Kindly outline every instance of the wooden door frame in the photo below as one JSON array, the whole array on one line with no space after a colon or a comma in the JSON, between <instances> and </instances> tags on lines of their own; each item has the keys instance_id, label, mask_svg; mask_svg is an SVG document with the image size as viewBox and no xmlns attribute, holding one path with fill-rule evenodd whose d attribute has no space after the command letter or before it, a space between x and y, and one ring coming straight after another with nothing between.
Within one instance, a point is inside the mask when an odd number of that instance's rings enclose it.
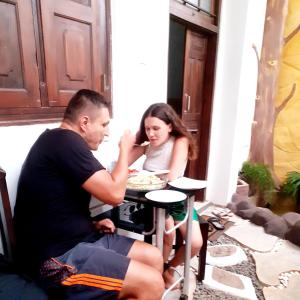
<instances>
[{"instance_id":1,"label":"wooden door frame","mask_svg":"<svg viewBox=\"0 0 300 300\"><path fill-rule=\"evenodd\" d=\"M199 161L200 165L198 174L200 179L206 179L207 175L208 160L209 154L209 147L211 123L213 100L213 95L215 75L216 55L217 49L218 27L219 19L217 18L213 19L204 14L196 13L189 8L174 0L170 0L170 18L177 22L194 31L203 34L207 37L207 53L203 85L206 87L203 90L203 98L204 100L200 122L199 143ZM215 0L217 4L215 13L218 17L220 14L221 0ZM203 199L203 194L198 198Z\"/></svg>"}]
</instances>

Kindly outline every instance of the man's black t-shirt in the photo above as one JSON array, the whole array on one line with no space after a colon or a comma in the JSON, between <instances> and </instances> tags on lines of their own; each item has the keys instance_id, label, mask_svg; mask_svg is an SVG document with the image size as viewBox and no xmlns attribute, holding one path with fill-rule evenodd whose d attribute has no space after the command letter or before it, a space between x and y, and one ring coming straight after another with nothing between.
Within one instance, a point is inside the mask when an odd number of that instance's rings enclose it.
<instances>
[{"instance_id":1,"label":"man's black t-shirt","mask_svg":"<svg viewBox=\"0 0 300 300\"><path fill-rule=\"evenodd\" d=\"M93 155L86 143L80 135L70 130L56 128L58 129L47 130L41 135L32 147L24 163L19 180L14 216L14 220L17 242L17 256L24 268L31 272L36 272L42 262L49 258L61 255L82 241L93 241L98 237L93 226L89 210L90 194L82 188L82 184L92 175L103 167Z\"/></svg>"}]
</instances>

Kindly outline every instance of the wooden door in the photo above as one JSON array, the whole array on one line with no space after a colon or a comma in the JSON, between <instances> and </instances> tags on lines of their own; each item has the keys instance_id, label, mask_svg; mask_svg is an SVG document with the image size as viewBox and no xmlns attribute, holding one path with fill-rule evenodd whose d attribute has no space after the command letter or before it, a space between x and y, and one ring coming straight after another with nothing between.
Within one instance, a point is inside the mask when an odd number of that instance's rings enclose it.
<instances>
[{"instance_id":1,"label":"wooden door","mask_svg":"<svg viewBox=\"0 0 300 300\"><path fill-rule=\"evenodd\" d=\"M20 0L0 1L0 94L1 108L32 107L38 107L41 105L39 89L39 79L36 55L37 50L35 41L33 17L31 0Z\"/></svg>"},{"instance_id":2,"label":"wooden door","mask_svg":"<svg viewBox=\"0 0 300 300\"><path fill-rule=\"evenodd\" d=\"M44 42L46 70L46 82L49 101L49 106L66 106L72 94L79 89L84 88L93 89L100 92L100 85L101 69L99 39L99 25L101 21L99 19L100 11L99 0L62 0L60 1L46 0L41 1L42 22L42 26Z\"/></svg>"},{"instance_id":3,"label":"wooden door","mask_svg":"<svg viewBox=\"0 0 300 300\"><path fill-rule=\"evenodd\" d=\"M184 66L184 77L182 103L182 119L190 132L194 135L197 140L197 144L200 148L201 129L201 121L204 102L204 93L203 88L205 69L207 49L207 37L191 30L187 28L186 35L185 55ZM198 159L190 162L187 171L187 175L192 178L199 179L204 179L200 169L201 163L201 149L199 149Z\"/></svg>"}]
</instances>

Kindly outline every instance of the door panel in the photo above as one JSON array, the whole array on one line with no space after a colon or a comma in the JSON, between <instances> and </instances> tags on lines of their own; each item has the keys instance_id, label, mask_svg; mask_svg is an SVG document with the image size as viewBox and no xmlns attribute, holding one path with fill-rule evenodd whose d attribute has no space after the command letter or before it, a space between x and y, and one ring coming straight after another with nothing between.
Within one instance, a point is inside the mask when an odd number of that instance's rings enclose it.
<instances>
[{"instance_id":1,"label":"door panel","mask_svg":"<svg viewBox=\"0 0 300 300\"><path fill-rule=\"evenodd\" d=\"M56 1L48 0L42 0L41 7L43 23L42 25L43 29L46 69L46 80L50 106L65 106L76 90L83 88L93 89L100 92L100 77L101 73L100 66L99 31L97 18L99 18L99 9L98 0L81 1L67 0Z\"/></svg>"},{"instance_id":2,"label":"door panel","mask_svg":"<svg viewBox=\"0 0 300 300\"><path fill-rule=\"evenodd\" d=\"M184 76L182 106L182 118L188 129L195 137L198 146L200 145L201 129L201 120L204 101L203 96L203 84L204 80L207 46L207 37L203 35L187 29L186 34L185 59ZM199 149L199 159L190 162L188 167L187 174L190 177L198 179L204 179L200 177L200 163L201 149Z\"/></svg>"},{"instance_id":3,"label":"door panel","mask_svg":"<svg viewBox=\"0 0 300 300\"><path fill-rule=\"evenodd\" d=\"M205 67L206 49L206 44L207 40L203 35L193 32L188 29L186 35L185 63L184 74L183 99L183 104L182 117L188 128L195 131L199 130L199 119L201 115L202 106L203 83L203 79Z\"/></svg>"},{"instance_id":4,"label":"door panel","mask_svg":"<svg viewBox=\"0 0 300 300\"><path fill-rule=\"evenodd\" d=\"M17 0L8 2L0 1L0 90L1 108L30 107L38 107L41 105L39 89L39 85L38 70L36 58L36 46L34 34L32 7L31 0Z\"/></svg>"}]
</instances>

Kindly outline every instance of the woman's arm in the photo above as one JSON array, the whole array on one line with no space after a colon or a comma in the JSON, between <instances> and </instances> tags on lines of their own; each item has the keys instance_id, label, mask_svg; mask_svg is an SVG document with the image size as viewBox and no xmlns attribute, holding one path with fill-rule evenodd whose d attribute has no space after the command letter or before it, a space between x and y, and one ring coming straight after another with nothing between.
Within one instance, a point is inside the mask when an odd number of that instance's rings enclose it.
<instances>
[{"instance_id":1,"label":"woman's arm","mask_svg":"<svg viewBox=\"0 0 300 300\"><path fill-rule=\"evenodd\" d=\"M189 140L185 137L180 137L175 140L173 148L172 155L169 167L170 173L168 173L168 178L169 180L173 180L177 178L182 174L182 170L184 170L186 166L188 158Z\"/></svg>"},{"instance_id":2,"label":"woman's arm","mask_svg":"<svg viewBox=\"0 0 300 300\"><path fill-rule=\"evenodd\" d=\"M129 166L133 163L145 153L145 147L147 146L134 146L130 152L129 154L128 163Z\"/></svg>"}]
</instances>

